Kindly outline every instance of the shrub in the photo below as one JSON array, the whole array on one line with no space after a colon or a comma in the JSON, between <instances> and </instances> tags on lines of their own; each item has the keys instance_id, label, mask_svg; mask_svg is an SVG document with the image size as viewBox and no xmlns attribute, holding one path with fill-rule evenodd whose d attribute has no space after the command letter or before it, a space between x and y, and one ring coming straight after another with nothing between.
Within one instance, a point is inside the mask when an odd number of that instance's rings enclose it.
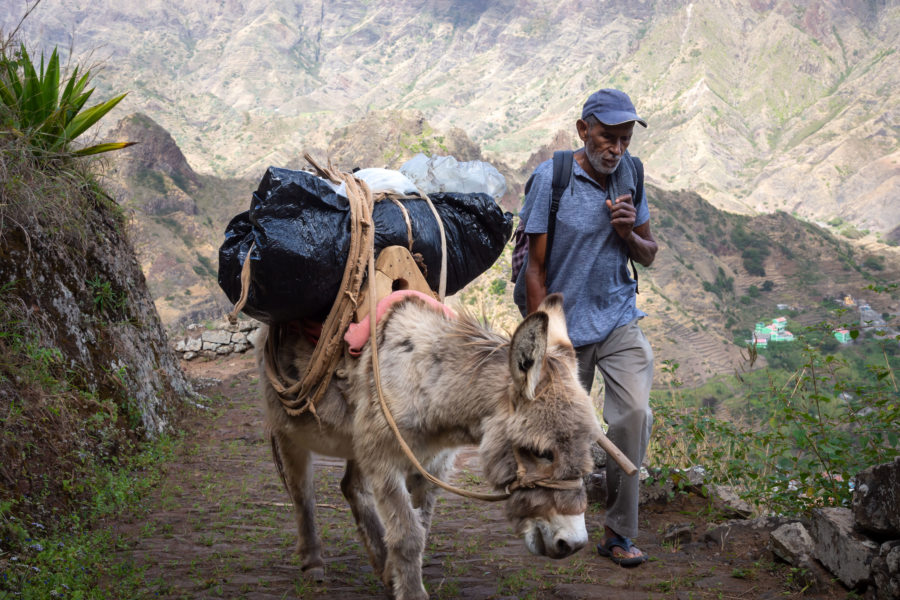
<instances>
[{"instance_id":1,"label":"shrub","mask_svg":"<svg viewBox=\"0 0 900 600\"><path fill-rule=\"evenodd\" d=\"M9 135L23 138L38 157L49 158L70 152L70 144L103 117L124 98L123 94L89 108L83 108L95 89L86 87L90 80L90 70L80 74L77 65L63 85L57 49L53 50L45 66L43 53L37 69L23 43L16 52L10 52L7 44L0 48L0 102L4 108L1 120ZM73 155L90 155L128 147L131 142L119 142L94 145L73 151Z\"/></svg>"},{"instance_id":2,"label":"shrub","mask_svg":"<svg viewBox=\"0 0 900 600\"><path fill-rule=\"evenodd\" d=\"M900 454L900 435L895 424L900 421L900 405L897 401L898 387L887 349L896 347L896 339L882 349L883 362L870 359L862 368L857 360L830 353L836 346L811 343L829 341L820 330L829 328L817 327L797 343L765 351L770 363L764 378L769 384L754 392L748 392L742 401L746 411L731 410L736 419L725 420L688 403L677 378L678 365L667 361L662 370L669 376L669 392L654 395L655 427L651 445L651 465L660 469L665 477L672 468L706 467L709 482L735 486L742 497L766 512L801 515L816 506L849 506L852 478L862 469L891 460ZM771 363L778 363L791 371L777 371Z\"/></svg>"}]
</instances>

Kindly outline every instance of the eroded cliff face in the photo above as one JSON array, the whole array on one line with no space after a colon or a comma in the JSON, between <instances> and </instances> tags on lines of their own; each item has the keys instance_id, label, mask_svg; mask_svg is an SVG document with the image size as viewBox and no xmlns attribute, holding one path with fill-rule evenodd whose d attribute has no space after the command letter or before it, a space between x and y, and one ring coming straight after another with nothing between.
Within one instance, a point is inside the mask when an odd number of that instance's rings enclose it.
<instances>
[{"instance_id":1,"label":"eroded cliff face","mask_svg":"<svg viewBox=\"0 0 900 600\"><path fill-rule=\"evenodd\" d=\"M4 303L17 303L31 327L38 328L45 348L58 350L65 367L64 377L84 395L114 402L122 418L118 425L138 430L145 437L155 437L172 426L172 416L194 393L171 350L131 245L124 232L124 224L97 196L94 214L84 215L77 232L62 232L34 221L19 224L5 220L0 238L0 282L4 287ZM4 394L14 393L6 386Z\"/></svg>"}]
</instances>

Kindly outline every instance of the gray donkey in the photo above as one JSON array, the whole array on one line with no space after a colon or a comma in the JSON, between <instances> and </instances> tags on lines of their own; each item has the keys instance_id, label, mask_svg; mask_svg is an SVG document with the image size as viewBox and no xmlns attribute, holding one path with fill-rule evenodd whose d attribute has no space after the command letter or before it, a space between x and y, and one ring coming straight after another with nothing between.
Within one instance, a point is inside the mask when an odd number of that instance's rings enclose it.
<instances>
[{"instance_id":1,"label":"gray donkey","mask_svg":"<svg viewBox=\"0 0 900 600\"><path fill-rule=\"evenodd\" d=\"M467 314L453 320L414 297L397 303L378 324L377 339L381 385L394 418L411 450L430 473L443 480L450 471L458 447L478 444L486 478L497 490L509 492L505 512L531 553L562 559L583 547L588 539L584 518L587 502L581 479L592 467L589 445L602 434L592 403L577 381L575 353L567 334L560 295L551 295L520 324L510 340L485 328ZM359 359L345 358L316 409L318 420L307 411L296 418L287 415L265 375L260 352L261 380L267 408L267 420L276 466L293 501L299 536L297 548L304 573L319 580L325 575L321 544L314 521L315 498L311 460L312 452L348 460L340 488L349 504L375 572L398 600L428 598L421 579L422 558L435 504L435 486L418 473L402 451L381 410L372 376L371 343L367 343ZM278 331L282 338L276 358L282 370L303 372L314 348L301 335Z\"/></svg>"}]
</instances>

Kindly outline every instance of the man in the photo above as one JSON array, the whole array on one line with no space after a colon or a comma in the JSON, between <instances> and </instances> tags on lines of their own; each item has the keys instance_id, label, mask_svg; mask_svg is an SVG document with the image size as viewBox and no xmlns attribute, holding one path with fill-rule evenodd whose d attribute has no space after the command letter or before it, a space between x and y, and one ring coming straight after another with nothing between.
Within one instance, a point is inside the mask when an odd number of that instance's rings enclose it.
<instances>
[{"instance_id":1,"label":"man","mask_svg":"<svg viewBox=\"0 0 900 600\"><path fill-rule=\"evenodd\" d=\"M645 196L633 201L637 188L636 163L626 151L630 143L635 123L646 124L637 114L629 97L619 90L602 89L588 97L576 126L584 147L575 152L571 181L560 199L548 268L546 253L553 161L546 161L536 169L523 212L528 243L527 263L516 288L524 288L527 313L533 312L548 293L562 291L569 333L578 357L580 382L590 392L596 366L600 370L606 387L603 416L609 426L608 436L638 467L644 459L652 425L649 397L653 372L653 352L637 323L646 314L636 308L636 282L628 272L629 258L647 267L653 262L658 247L650 231L648 206ZM627 477L613 460L607 463L608 498L604 537L597 547L599 553L624 566L637 566L647 558L630 540L638 534L638 475Z\"/></svg>"}]
</instances>

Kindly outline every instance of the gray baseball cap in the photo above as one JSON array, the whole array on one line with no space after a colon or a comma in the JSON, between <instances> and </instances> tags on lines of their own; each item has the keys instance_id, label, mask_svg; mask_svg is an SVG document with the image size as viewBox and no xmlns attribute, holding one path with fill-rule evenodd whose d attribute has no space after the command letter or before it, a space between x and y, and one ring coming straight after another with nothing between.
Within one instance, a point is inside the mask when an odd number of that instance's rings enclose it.
<instances>
[{"instance_id":1,"label":"gray baseball cap","mask_svg":"<svg viewBox=\"0 0 900 600\"><path fill-rule=\"evenodd\" d=\"M635 108L628 95L617 89L600 89L589 97L583 106L582 119L592 115L605 125L617 125L629 122L636 122L647 128L647 123L636 114Z\"/></svg>"}]
</instances>

